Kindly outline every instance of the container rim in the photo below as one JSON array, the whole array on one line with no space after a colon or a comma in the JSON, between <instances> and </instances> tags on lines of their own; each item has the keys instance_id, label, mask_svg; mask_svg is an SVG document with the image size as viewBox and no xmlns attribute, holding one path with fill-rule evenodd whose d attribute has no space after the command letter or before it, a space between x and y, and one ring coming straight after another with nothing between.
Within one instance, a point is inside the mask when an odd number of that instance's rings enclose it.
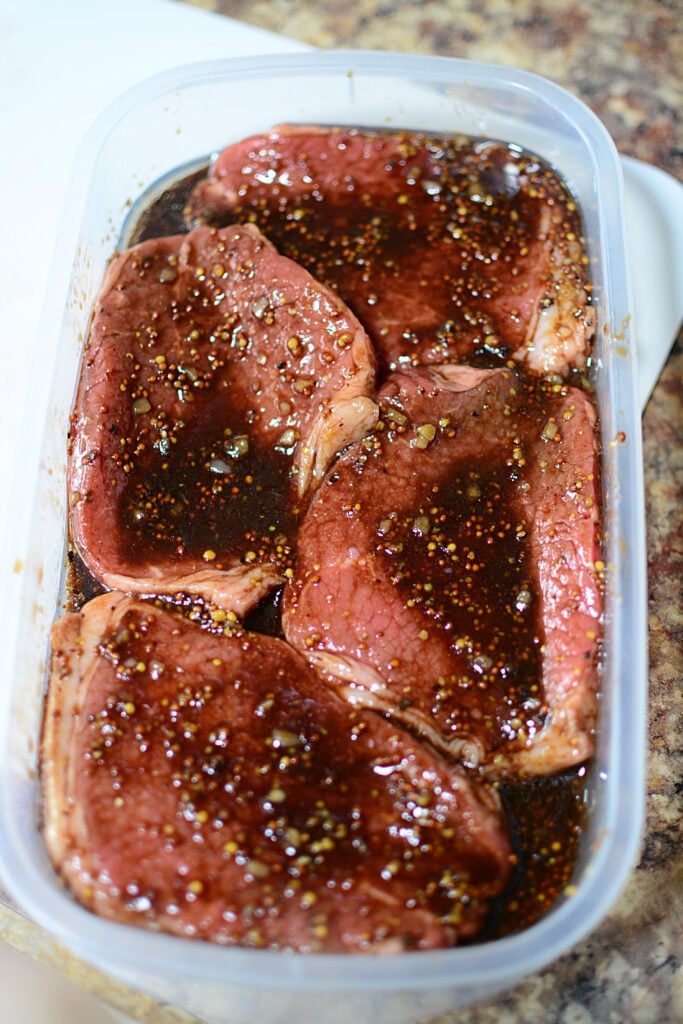
<instances>
[{"instance_id":1,"label":"container rim","mask_svg":"<svg viewBox=\"0 0 683 1024\"><path fill-rule=\"evenodd\" d=\"M421 82L437 82L449 79L460 84L474 84L488 87L499 84L541 97L550 105L555 104L575 120L583 122L579 133L590 139L593 147L606 147L618 168L618 153L611 137L598 117L584 102L560 85L537 73L493 62L482 62L463 58L426 54L405 54L397 51L338 48L327 50L308 49L190 62L148 77L125 90L103 109L84 136L81 150L91 148L93 141L92 136L109 132L116 122L137 102L151 99L174 88L184 88L220 78L259 78L265 75L287 72L306 75L345 72L350 79L355 72L375 77L388 75L417 76Z\"/></svg>"},{"instance_id":2,"label":"container rim","mask_svg":"<svg viewBox=\"0 0 683 1024\"><path fill-rule=\"evenodd\" d=\"M340 988L348 992L409 990L418 987L476 986L491 983L492 973L501 987L521 979L519 966L524 965L523 976L531 974L558 958L593 930L619 893L638 853L638 836L625 842L613 834L604 841L588 878L580 883L581 899L571 896L536 924L519 933L477 945L440 950L412 951L398 955L299 953L288 951L255 950L224 946L163 934L99 918L77 904L65 890L46 891L39 873L30 864L21 886L15 887L22 910L79 956L115 974L144 971L152 975L169 973L204 981L232 981L272 989L305 989L312 992ZM630 805L630 814L637 819L640 808ZM542 930L544 943L540 947L537 935Z\"/></svg>"}]
</instances>

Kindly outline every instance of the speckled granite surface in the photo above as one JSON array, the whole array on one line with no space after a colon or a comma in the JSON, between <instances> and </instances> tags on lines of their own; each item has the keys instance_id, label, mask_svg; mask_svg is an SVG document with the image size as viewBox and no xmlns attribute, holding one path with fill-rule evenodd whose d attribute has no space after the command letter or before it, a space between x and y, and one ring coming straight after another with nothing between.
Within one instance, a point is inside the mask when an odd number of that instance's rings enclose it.
<instances>
[{"instance_id":1,"label":"speckled granite surface","mask_svg":"<svg viewBox=\"0 0 683 1024\"><path fill-rule=\"evenodd\" d=\"M499 997L440 1019L439 1024L675 1024L683 1022L683 703L683 618L681 614L683 471L683 356L680 335L643 418L649 576L650 702L647 818L641 859L618 903L596 932L558 962ZM426 0L361 0L345 4L335 0L190 0L196 5L323 47L344 47L441 54L512 65L547 76L585 101L604 122L621 152L647 161L683 180L683 6L679 0L564 0Z\"/></svg>"},{"instance_id":2,"label":"speckled granite surface","mask_svg":"<svg viewBox=\"0 0 683 1024\"><path fill-rule=\"evenodd\" d=\"M681 614L683 470L681 431L683 424L683 335L679 337L643 418L649 566L650 700L647 820L640 862L621 897L601 926L583 943L547 969L496 998L438 1019L438 1024L683 1024L683 805L683 618ZM583 99L602 118L621 152L648 161L683 179L683 6L680 0L573 0L571 5L555 0L360 0L184 0L194 6L222 13L321 47L347 47L443 54L512 65L546 75ZM154 1005L89 972L79 976L79 965L50 944L38 958L141 1020L170 1023L190 1020L183 1013ZM16 917L23 937L28 925Z\"/></svg>"}]
</instances>

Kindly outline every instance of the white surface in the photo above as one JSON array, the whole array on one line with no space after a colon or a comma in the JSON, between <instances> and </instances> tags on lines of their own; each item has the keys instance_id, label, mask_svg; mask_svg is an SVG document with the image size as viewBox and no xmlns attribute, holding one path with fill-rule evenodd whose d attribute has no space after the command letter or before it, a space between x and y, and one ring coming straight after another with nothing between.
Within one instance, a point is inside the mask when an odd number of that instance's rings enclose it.
<instances>
[{"instance_id":1,"label":"white surface","mask_svg":"<svg viewBox=\"0 0 683 1024\"><path fill-rule=\"evenodd\" d=\"M641 407L644 407L659 376L683 319L683 185L661 170L630 158L622 157L625 189L627 240L631 265L638 357Z\"/></svg>"},{"instance_id":2,"label":"white surface","mask_svg":"<svg viewBox=\"0 0 683 1024\"><path fill-rule=\"evenodd\" d=\"M97 999L69 982L35 966L8 946L0 943L0 1019L5 1024L123 1024L129 1019L104 1005Z\"/></svg>"}]
</instances>

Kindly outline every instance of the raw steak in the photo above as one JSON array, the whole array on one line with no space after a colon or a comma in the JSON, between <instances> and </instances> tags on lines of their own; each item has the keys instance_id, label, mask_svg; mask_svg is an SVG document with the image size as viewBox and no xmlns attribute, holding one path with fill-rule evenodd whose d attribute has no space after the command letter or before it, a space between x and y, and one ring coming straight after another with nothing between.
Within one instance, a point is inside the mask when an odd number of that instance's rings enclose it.
<instances>
[{"instance_id":1,"label":"raw steak","mask_svg":"<svg viewBox=\"0 0 683 1024\"><path fill-rule=\"evenodd\" d=\"M53 861L81 902L103 916L136 925L227 944L312 951L380 951L447 946L478 931L492 897L502 889L510 872L510 847L495 794L379 716L350 706L317 679L304 660L281 640L240 631L218 635L147 602L107 593L58 621L54 629L52 669L42 754L45 795L45 836Z\"/></svg>"},{"instance_id":2,"label":"raw steak","mask_svg":"<svg viewBox=\"0 0 683 1024\"><path fill-rule=\"evenodd\" d=\"M92 574L108 587L134 592L165 593L182 590L197 593L242 614L279 580L289 554L298 500L315 487L338 450L367 431L376 421L374 354L364 330L336 295L278 252L252 225L220 229L199 228L187 235L148 240L116 257L108 269L95 309L72 420L69 479L72 536Z\"/></svg>"},{"instance_id":3,"label":"raw steak","mask_svg":"<svg viewBox=\"0 0 683 1024\"><path fill-rule=\"evenodd\" d=\"M584 393L570 387L524 382L514 371L448 366L437 369L407 370L391 375L379 395L383 429L352 446L334 466L314 498L300 529L295 574L283 597L284 633L349 701L390 714L451 756L492 775L551 773L585 760L592 753L597 681L596 659L601 607L594 410Z\"/></svg>"},{"instance_id":4,"label":"raw steak","mask_svg":"<svg viewBox=\"0 0 683 1024\"><path fill-rule=\"evenodd\" d=\"M312 127L282 126L227 147L215 160L206 179L195 186L185 210L189 223L252 220L286 253L337 290L362 321L378 349L382 370L402 365L460 362L500 365L512 357L536 374L560 373L584 363L595 325L584 270L579 218L573 201L552 169L518 147L463 137L432 137L412 132L382 133Z\"/></svg>"}]
</instances>

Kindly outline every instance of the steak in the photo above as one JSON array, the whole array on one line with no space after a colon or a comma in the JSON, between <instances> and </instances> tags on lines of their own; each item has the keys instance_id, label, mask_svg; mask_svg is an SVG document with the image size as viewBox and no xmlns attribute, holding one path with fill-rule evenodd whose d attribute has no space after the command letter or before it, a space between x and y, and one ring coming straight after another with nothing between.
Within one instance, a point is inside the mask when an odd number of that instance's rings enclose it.
<instances>
[{"instance_id":1,"label":"steak","mask_svg":"<svg viewBox=\"0 0 683 1024\"><path fill-rule=\"evenodd\" d=\"M81 903L105 917L151 929L228 944L307 951L381 951L448 946L475 933L510 874L511 852L496 793L374 713L350 706L317 679L302 657L281 640L236 629L216 634L153 603L117 594L103 594L54 626L52 664L42 749L46 841L52 860Z\"/></svg>"},{"instance_id":2,"label":"steak","mask_svg":"<svg viewBox=\"0 0 683 1024\"><path fill-rule=\"evenodd\" d=\"M298 502L315 487L338 450L365 433L376 421L374 353L365 332L337 295L279 252L251 225L220 229L200 228L188 234L145 241L116 257L110 265L97 300L72 419L69 474L71 533L92 575L106 586L132 592L198 594L243 614L279 581L290 553Z\"/></svg>"},{"instance_id":3,"label":"steak","mask_svg":"<svg viewBox=\"0 0 683 1024\"><path fill-rule=\"evenodd\" d=\"M282 126L227 147L192 191L185 210L189 224L247 220L255 222L279 248L339 292L365 326L377 348L382 371L406 365L466 362L496 367L513 357L534 374L564 373L571 367L583 367L595 325L582 260L581 229L576 207L555 172L535 156L499 142L459 137L433 137L414 132L377 133L352 129Z\"/></svg>"},{"instance_id":4,"label":"steak","mask_svg":"<svg viewBox=\"0 0 683 1024\"><path fill-rule=\"evenodd\" d=\"M581 762L591 755L596 712L597 654L601 604L594 409L584 393L571 387L523 380L515 371L448 366L392 373L380 392L381 422L376 432L348 449L331 470L312 501L299 532L296 569L283 595L284 634L348 701L389 714L451 757L492 776L549 774Z\"/></svg>"}]
</instances>

